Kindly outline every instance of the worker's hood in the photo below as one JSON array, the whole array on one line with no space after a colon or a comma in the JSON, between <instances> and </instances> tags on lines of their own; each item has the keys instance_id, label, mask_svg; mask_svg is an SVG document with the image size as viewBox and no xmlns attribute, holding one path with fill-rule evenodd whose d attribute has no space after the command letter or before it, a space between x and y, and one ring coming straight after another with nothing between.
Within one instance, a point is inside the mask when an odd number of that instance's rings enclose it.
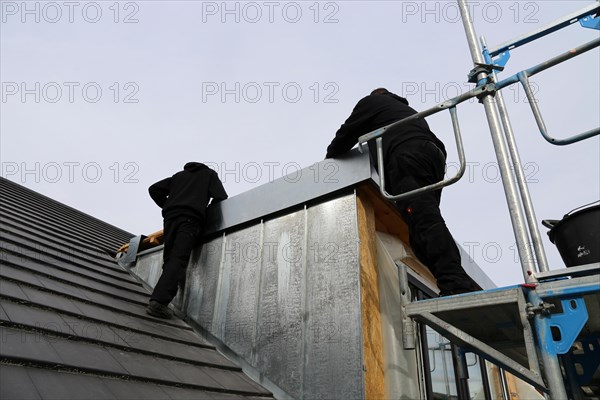
<instances>
[{"instance_id":1,"label":"worker's hood","mask_svg":"<svg viewBox=\"0 0 600 400\"><path fill-rule=\"evenodd\" d=\"M390 92L386 93L383 94L383 95L392 97L393 98L404 103L404 104L409 105L409 103L407 99Z\"/></svg>"},{"instance_id":2,"label":"worker's hood","mask_svg":"<svg viewBox=\"0 0 600 400\"><path fill-rule=\"evenodd\" d=\"M196 162L189 162L185 164L184 169L185 170L190 172L194 172L202 169L209 168L209 167L202 163Z\"/></svg>"}]
</instances>

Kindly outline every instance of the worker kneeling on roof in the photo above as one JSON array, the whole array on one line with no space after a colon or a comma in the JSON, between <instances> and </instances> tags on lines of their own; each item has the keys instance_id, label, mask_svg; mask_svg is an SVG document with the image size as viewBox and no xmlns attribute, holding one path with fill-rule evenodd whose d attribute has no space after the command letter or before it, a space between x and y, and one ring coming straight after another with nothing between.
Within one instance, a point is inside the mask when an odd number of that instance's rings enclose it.
<instances>
[{"instance_id":1,"label":"worker kneeling on roof","mask_svg":"<svg viewBox=\"0 0 600 400\"><path fill-rule=\"evenodd\" d=\"M183 170L150 186L149 191L150 196L158 206L162 208L162 215L164 219L164 241L162 273L152 293L150 302L145 311L152 316L167 319L173 317L168 305L176 295L179 286L183 287L187 267L192 250L202 236L204 228L206 209L212 197L212 203L225 200L228 196L216 172L202 163L190 162L185 165Z\"/></svg>"},{"instance_id":2,"label":"worker kneeling on roof","mask_svg":"<svg viewBox=\"0 0 600 400\"><path fill-rule=\"evenodd\" d=\"M437 281L441 296L470 292L479 289L462 267L459 250L446 225L439 208L441 196L441 190L430 191L395 203L409 229L410 244L417 258L430 269ZM444 145L431 131L425 119L421 118L399 126L391 127L383 137L383 153L385 173L386 191L394 195L403 193L441 181L445 177L446 153ZM334 158L348 151L357 143L360 136L398 121L417 113L409 104L407 100L380 87L358 102L350 116L339 129L327 150L326 158ZM370 141L369 146L372 163L376 160L376 146L374 141Z\"/></svg>"}]
</instances>

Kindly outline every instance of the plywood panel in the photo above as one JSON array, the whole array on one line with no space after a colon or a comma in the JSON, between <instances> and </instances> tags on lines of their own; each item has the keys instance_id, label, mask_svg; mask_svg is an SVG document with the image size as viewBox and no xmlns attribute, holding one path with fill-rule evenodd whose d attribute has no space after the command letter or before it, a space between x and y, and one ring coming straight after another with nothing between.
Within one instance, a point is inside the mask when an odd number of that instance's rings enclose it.
<instances>
[{"instance_id":1,"label":"plywood panel","mask_svg":"<svg viewBox=\"0 0 600 400\"><path fill-rule=\"evenodd\" d=\"M398 239L403 242L403 249L407 254L398 259L410 267L423 281L427 282L427 286L436 288L436 281L429 269L419 261L413 253L410 247L408 229L400 214L392 204L383 198L375 188L370 184L364 184L358 190L358 195L361 199L368 200L372 206L375 222L375 227L376 231L386 233ZM394 245L388 240L383 240L386 247ZM394 251L390 248L387 249L394 256Z\"/></svg>"},{"instance_id":2,"label":"plywood panel","mask_svg":"<svg viewBox=\"0 0 600 400\"><path fill-rule=\"evenodd\" d=\"M408 245L409 241L408 227L402 219L397 209L389 202L383 198L381 196L377 190L371 184L367 183L359 187L358 192L359 196L363 199L367 199L370 201L375 212L375 227L377 231L391 234L399 238Z\"/></svg>"},{"instance_id":3,"label":"plywood panel","mask_svg":"<svg viewBox=\"0 0 600 400\"><path fill-rule=\"evenodd\" d=\"M360 245L361 296L362 306L362 315L365 374L365 392L367 399L380 399L385 398L385 386L384 365L382 347L382 340L379 289L379 276L377 264L375 218L375 213L371 201L359 195L357 201L358 226Z\"/></svg>"}]
</instances>

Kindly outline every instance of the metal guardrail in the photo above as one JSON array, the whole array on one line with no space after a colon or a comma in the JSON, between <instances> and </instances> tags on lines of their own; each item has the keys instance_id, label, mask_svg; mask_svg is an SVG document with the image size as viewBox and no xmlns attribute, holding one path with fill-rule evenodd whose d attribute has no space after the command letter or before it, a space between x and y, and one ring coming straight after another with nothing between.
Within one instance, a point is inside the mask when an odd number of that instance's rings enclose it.
<instances>
[{"instance_id":1,"label":"metal guardrail","mask_svg":"<svg viewBox=\"0 0 600 400\"><path fill-rule=\"evenodd\" d=\"M498 55L502 55L502 53L524 45L558 30L559 30L576 22L581 21L594 14L600 12L600 2L596 1L596 4L591 4L575 12L562 17L549 24L538 29L510 40L494 48L490 49L490 56L493 57Z\"/></svg>"},{"instance_id":2,"label":"metal guardrail","mask_svg":"<svg viewBox=\"0 0 600 400\"><path fill-rule=\"evenodd\" d=\"M463 176L466 168L466 164L464 152L464 148L457 115L456 106L461 103L467 100L484 94L492 89L488 84L484 86L475 88L463 94L452 99L439 104L427 110L415 114L411 116L383 127L359 137L358 142L360 151L362 152L364 143L376 138L377 154L377 160L380 192L382 196L391 201L396 201L401 200L429 191L440 189L456 182ZM459 160L459 168L456 175L451 178L398 195L390 195L385 189L385 174L383 158L383 152L382 137L389 129L403 125L410 121L432 115L448 108L451 116L457 149Z\"/></svg>"},{"instance_id":3,"label":"metal guardrail","mask_svg":"<svg viewBox=\"0 0 600 400\"><path fill-rule=\"evenodd\" d=\"M535 118L542 135L548 142L557 145L564 145L574 143L600 134L600 127L565 139L556 139L549 136L538 106L528 81L528 77L532 76L583 53L600 46L600 38L599 38L561 54L553 58L522 71L510 77L496 83L486 83L449 100L443 102L433 107L363 135L358 139L359 149L362 153L364 144L371 140L376 139L377 153L377 161L380 184L380 193L387 199L393 201L402 200L429 191L439 189L457 182L464 174L466 166L463 143L457 115L456 106L474 97L480 97L487 94L493 94L502 89L515 83L519 82L523 85ZM385 177L383 157L382 136L392 128L396 128L414 120L435 114L446 109L450 111L460 164L457 174L451 178L411 191L397 195L390 195L385 189Z\"/></svg>"},{"instance_id":4,"label":"metal guardrail","mask_svg":"<svg viewBox=\"0 0 600 400\"><path fill-rule=\"evenodd\" d=\"M599 38L572 49L559 55L518 73L495 84L496 90L500 90L505 87L517 82L521 83L524 89L537 124L541 134L549 143L556 145L566 145L578 142L600 134L600 128L596 128L564 139L557 139L548 135L548 132L532 90L530 86L528 78L545 70L586 52L600 46L600 38Z\"/></svg>"},{"instance_id":5,"label":"metal guardrail","mask_svg":"<svg viewBox=\"0 0 600 400\"><path fill-rule=\"evenodd\" d=\"M466 166L464 151L456 109L455 107L449 108L451 116L454 130L460 165L458 172L454 177L404 193L397 195L390 195L385 189L385 175L383 157L383 152L382 137L378 137L376 140L377 152L377 159L379 178L380 193L388 200L397 201L426 192L436 190L454 183L458 181L464 174Z\"/></svg>"}]
</instances>

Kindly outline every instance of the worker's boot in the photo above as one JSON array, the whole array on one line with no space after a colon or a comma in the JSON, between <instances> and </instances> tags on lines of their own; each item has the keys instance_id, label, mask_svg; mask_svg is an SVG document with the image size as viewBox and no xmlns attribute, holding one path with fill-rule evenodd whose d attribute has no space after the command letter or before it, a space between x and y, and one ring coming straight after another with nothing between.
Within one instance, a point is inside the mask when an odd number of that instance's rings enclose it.
<instances>
[{"instance_id":1,"label":"worker's boot","mask_svg":"<svg viewBox=\"0 0 600 400\"><path fill-rule=\"evenodd\" d=\"M157 318L168 319L172 318L173 314L171 310L165 305L163 305L154 300L151 300L149 305L146 308L146 313Z\"/></svg>"}]
</instances>

